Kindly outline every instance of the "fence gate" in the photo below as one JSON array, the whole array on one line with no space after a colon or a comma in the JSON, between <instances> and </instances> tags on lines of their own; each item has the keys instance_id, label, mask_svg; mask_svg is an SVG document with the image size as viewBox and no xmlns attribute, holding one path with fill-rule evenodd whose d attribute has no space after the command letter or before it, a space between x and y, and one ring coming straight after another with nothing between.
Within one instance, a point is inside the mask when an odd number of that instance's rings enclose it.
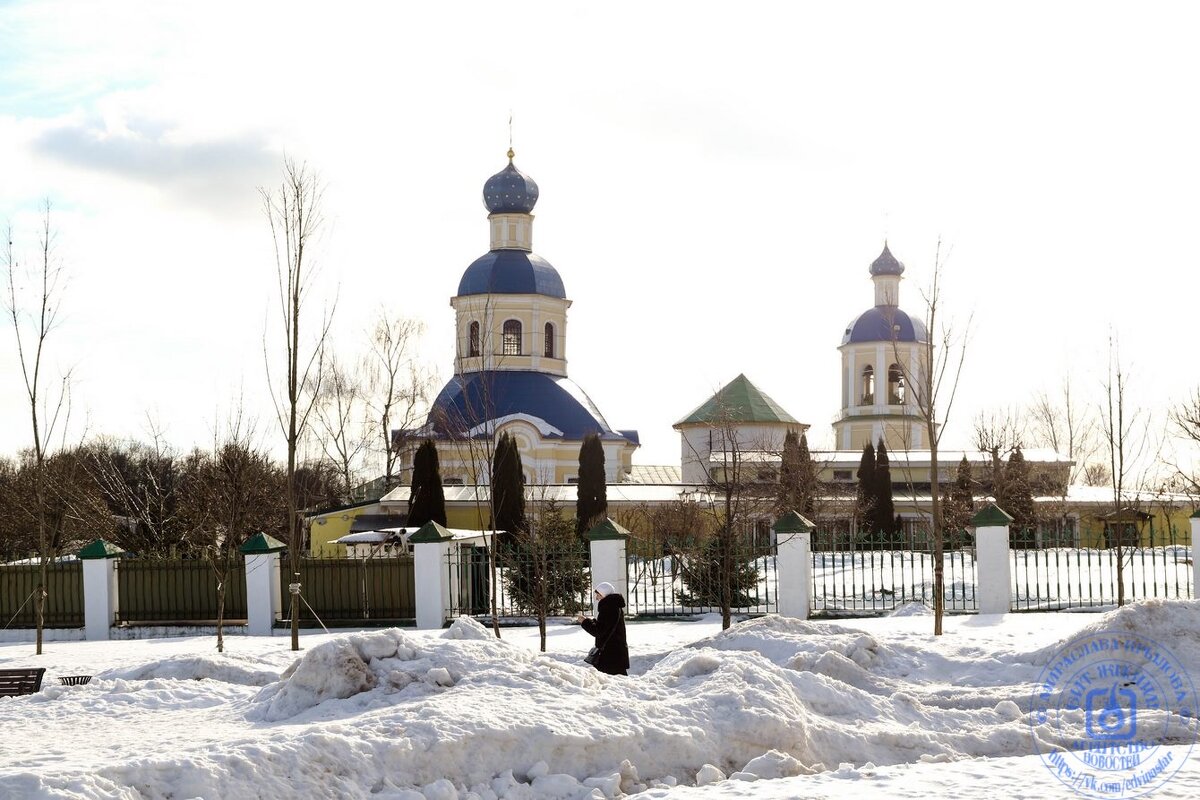
<instances>
[{"instance_id":1,"label":"fence gate","mask_svg":"<svg viewBox=\"0 0 1200 800\"><path fill-rule=\"evenodd\" d=\"M589 553L585 544L576 541L542 543L535 541L497 542L494 582L488 548L470 545L450 546L445 563L451 589L447 616L491 617L494 593L497 617L510 624L530 622L542 614L548 617L572 616L590 608L591 574Z\"/></svg>"}]
</instances>

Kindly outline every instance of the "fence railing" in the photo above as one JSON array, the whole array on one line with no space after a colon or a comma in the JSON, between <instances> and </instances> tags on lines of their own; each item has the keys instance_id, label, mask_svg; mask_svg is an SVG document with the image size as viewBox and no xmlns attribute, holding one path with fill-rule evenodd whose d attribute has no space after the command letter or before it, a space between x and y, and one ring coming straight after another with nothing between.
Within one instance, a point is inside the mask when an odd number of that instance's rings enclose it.
<instances>
[{"instance_id":1,"label":"fence railing","mask_svg":"<svg viewBox=\"0 0 1200 800\"><path fill-rule=\"evenodd\" d=\"M548 616L572 616L591 608L591 572L588 549L581 543L547 546L525 543L518 545L498 545L497 550L494 582L487 548L468 545L450 548L445 563L451 579L450 616L490 617L492 613L492 598L495 593L496 616L507 621L535 619L540 612Z\"/></svg>"},{"instance_id":2,"label":"fence railing","mask_svg":"<svg viewBox=\"0 0 1200 800\"><path fill-rule=\"evenodd\" d=\"M1114 606L1118 601L1118 558L1122 559L1121 569L1125 600L1194 597L1192 551L1188 535L1179 535L1172 529L1156 532L1154 546L1131 546L1103 548L1081 548L1013 549L1010 554L1013 580L1012 605L1013 610L1049 610ZM1011 535L1015 543L1027 541L1027 535L1015 530Z\"/></svg>"},{"instance_id":3,"label":"fence railing","mask_svg":"<svg viewBox=\"0 0 1200 800\"><path fill-rule=\"evenodd\" d=\"M78 628L84 625L84 607L81 563L75 560L65 561L52 561L47 564L46 604L44 614L44 626L54 628ZM0 563L0 628L36 628L34 593L40 581L39 566L36 558L22 560L29 563Z\"/></svg>"},{"instance_id":4,"label":"fence railing","mask_svg":"<svg viewBox=\"0 0 1200 800\"><path fill-rule=\"evenodd\" d=\"M720 547L715 538L708 543L689 547L682 551L670 550L660 555L646 552L645 548L631 547L627 559L627 574L629 614L641 616L668 616L720 612L724 588ZM747 536L734 543L732 548L729 604L732 611L740 615L759 615L777 610L778 582L775 548L767 538Z\"/></svg>"},{"instance_id":5,"label":"fence railing","mask_svg":"<svg viewBox=\"0 0 1200 800\"><path fill-rule=\"evenodd\" d=\"M299 620L306 625L315 625L320 621L327 625L366 621L410 623L416 617L414 562L412 556L398 556L361 559L338 557L315 558L305 557L300 560L300 581L303 600L300 605ZM291 600L289 585L295 581L287 556L280 559L282 613L285 620L290 620Z\"/></svg>"},{"instance_id":6,"label":"fence railing","mask_svg":"<svg viewBox=\"0 0 1200 800\"><path fill-rule=\"evenodd\" d=\"M935 561L927 534L907 532L895 542L840 532L818 533L814 536L814 551L812 555L812 615L848 616L886 613L906 604L919 603L932 607ZM968 612L976 610L976 567L973 553L958 538L948 537L948 545L943 551L944 608L948 612Z\"/></svg>"},{"instance_id":7,"label":"fence railing","mask_svg":"<svg viewBox=\"0 0 1200 800\"><path fill-rule=\"evenodd\" d=\"M130 558L116 559L118 586L118 609L115 622L123 623L213 624L218 618L218 581L216 573L208 561L203 559ZM227 622L244 622L247 615L246 586L244 561L239 555L230 562L226 579L223 618Z\"/></svg>"}]
</instances>

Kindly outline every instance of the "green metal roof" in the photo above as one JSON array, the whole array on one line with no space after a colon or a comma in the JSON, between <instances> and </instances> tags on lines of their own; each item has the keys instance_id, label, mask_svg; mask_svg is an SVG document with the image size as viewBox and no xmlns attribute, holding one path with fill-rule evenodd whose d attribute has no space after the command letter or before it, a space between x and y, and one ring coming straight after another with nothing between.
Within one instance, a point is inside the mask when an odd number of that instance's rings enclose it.
<instances>
[{"instance_id":1,"label":"green metal roof","mask_svg":"<svg viewBox=\"0 0 1200 800\"><path fill-rule=\"evenodd\" d=\"M80 560L99 559L105 559L118 557L126 551L114 544L98 538L80 550L77 556Z\"/></svg>"},{"instance_id":2,"label":"green metal roof","mask_svg":"<svg viewBox=\"0 0 1200 800\"><path fill-rule=\"evenodd\" d=\"M812 522L794 510L786 513L775 522L773 527L776 533L796 533L811 532L816 529Z\"/></svg>"},{"instance_id":3,"label":"green metal roof","mask_svg":"<svg viewBox=\"0 0 1200 800\"><path fill-rule=\"evenodd\" d=\"M993 503L989 503L986 507L982 509L970 520L969 525L976 527L1001 527L1010 525L1013 520L1013 517Z\"/></svg>"},{"instance_id":4,"label":"green metal roof","mask_svg":"<svg viewBox=\"0 0 1200 800\"><path fill-rule=\"evenodd\" d=\"M437 522L430 521L417 530L409 539L410 544L427 543L433 543L451 540L453 536L451 532Z\"/></svg>"},{"instance_id":5,"label":"green metal roof","mask_svg":"<svg viewBox=\"0 0 1200 800\"><path fill-rule=\"evenodd\" d=\"M690 424L723 423L786 423L800 425L800 423L784 410L772 399L755 386L744 374L741 374L710 398L678 422L675 427Z\"/></svg>"},{"instance_id":6,"label":"green metal roof","mask_svg":"<svg viewBox=\"0 0 1200 800\"><path fill-rule=\"evenodd\" d=\"M261 532L249 538L238 550L244 554L257 554L278 552L286 549L287 545L283 542L267 534Z\"/></svg>"},{"instance_id":7,"label":"green metal roof","mask_svg":"<svg viewBox=\"0 0 1200 800\"><path fill-rule=\"evenodd\" d=\"M599 523L587 532L587 539L591 541L614 540L625 540L629 538L630 532L609 518Z\"/></svg>"}]
</instances>

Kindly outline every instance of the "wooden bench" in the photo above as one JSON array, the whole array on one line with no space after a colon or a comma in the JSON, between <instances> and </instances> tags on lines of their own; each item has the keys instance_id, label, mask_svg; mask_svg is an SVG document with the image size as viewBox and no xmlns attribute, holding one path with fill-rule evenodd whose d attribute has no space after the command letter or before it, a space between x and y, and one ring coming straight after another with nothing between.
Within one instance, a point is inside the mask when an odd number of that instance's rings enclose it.
<instances>
[{"instance_id":1,"label":"wooden bench","mask_svg":"<svg viewBox=\"0 0 1200 800\"><path fill-rule=\"evenodd\" d=\"M0 697L8 696L12 697L32 694L39 691L46 668L33 668L29 669L0 669Z\"/></svg>"}]
</instances>

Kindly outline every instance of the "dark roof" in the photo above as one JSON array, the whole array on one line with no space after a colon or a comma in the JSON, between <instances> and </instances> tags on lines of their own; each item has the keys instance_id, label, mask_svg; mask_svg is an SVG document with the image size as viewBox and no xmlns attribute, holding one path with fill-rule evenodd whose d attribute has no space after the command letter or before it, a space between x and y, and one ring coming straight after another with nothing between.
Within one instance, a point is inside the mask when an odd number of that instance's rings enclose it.
<instances>
[{"instance_id":1,"label":"dark roof","mask_svg":"<svg viewBox=\"0 0 1200 800\"><path fill-rule=\"evenodd\" d=\"M491 251L473 262L463 274L457 291L458 296L488 294L537 294L566 299L566 294L562 279L551 264L536 254L521 250L504 249Z\"/></svg>"},{"instance_id":2,"label":"dark roof","mask_svg":"<svg viewBox=\"0 0 1200 800\"><path fill-rule=\"evenodd\" d=\"M520 172L512 163L512 150L509 154L510 161L508 165L498 173L490 177L485 183L483 191L483 198L485 206L490 213L530 213L535 205L539 195L538 186L534 180Z\"/></svg>"},{"instance_id":3,"label":"dark roof","mask_svg":"<svg viewBox=\"0 0 1200 800\"><path fill-rule=\"evenodd\" d=\"M361 514L352 519L350 532L354 533L404 527L407 521L407 514Z\"/></svg>"},{"instance_id":4,"label":"dark roof","mask_svg":"<svg viewBox=\"0 0 1200 800\"><path fill-rule=\"evenodd\" d=\"M904 272L905 266L895 258L886 243L882 252L870 266L870 273L873 275L900 275Z\"/></svg>"},{"instance_id":5,"label":"dark roof","mask_svg":"<svg viewBox=\"0 0 1200 800\"><path fill-rule=\"evenodd\" d=\"M771 398L755 386L743 373L720 389L711 397L678 422L676 426L687 424L701 424L717 422L755 423L759 422L800 424Z\"/></svg>"},{"instance_id":6,"label":"dark roof","mask_svg":"<svg viewBox=\"0 0 1200 800\"><path fill-rule=\"evenodd\" d=\"M604 439L632 438L613 430L587 395L571 379L530 371L481 371L453 377L440 392L430 412L428 421L438 435L460 434L489 420L520 414L540 419L559 431L562 439L579 440L594 432Z\"/></svg>"},{"instance_id":7,"label":"dark roof","mask_svg":"<svg viewBox=\"0 0 1200 800\"><path fill-rule=\"evenodd\" d=\"M894 306L876 306L860 315L847 326L841 344L878 341L883 342L927 342L927 333L924 323L920 320L911 318L906 312Z\"/></svg>"}]
</instances>

